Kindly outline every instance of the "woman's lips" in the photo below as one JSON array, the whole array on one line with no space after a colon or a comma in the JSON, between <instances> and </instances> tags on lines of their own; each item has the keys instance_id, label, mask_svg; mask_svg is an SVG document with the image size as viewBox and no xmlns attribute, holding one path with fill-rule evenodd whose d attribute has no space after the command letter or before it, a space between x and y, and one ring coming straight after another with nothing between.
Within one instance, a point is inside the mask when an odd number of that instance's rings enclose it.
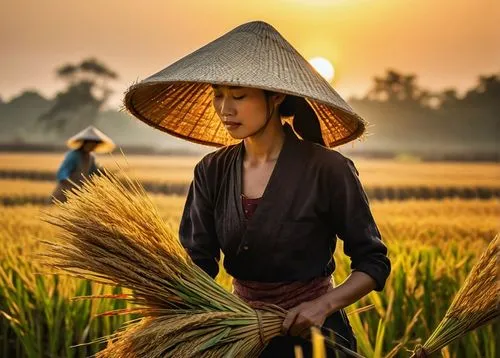
<instances>
[{"instance_id":1,"label":"woman's lips","mask_svg":"<svg viewBox=\"0 0 500 358\"><path fill-rule=\"evenodd\" d=\"M241 124L241 123L230 121L223 121L224 126L229 130L231 129L235 129L242 125Z\"/></svg>"}]
</instances>

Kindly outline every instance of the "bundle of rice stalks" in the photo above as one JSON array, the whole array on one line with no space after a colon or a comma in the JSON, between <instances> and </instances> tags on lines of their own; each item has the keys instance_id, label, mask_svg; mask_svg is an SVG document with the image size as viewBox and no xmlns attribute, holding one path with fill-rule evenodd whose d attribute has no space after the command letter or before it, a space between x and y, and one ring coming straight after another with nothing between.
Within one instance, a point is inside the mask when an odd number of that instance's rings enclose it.
<instances>
[{"instance_id":1,"label":"bundle of rice stalks","mask_svg":"<svg viewBox=\"0 0 500 358\"><path fill-rule=\"evenodd\" d=\"M49 249L45 263L57 270L63 270L72 275L107 284L118 285L132 290L132 295L109 296L115 299L125 299L135 304L135 308L126 312L140 314L141 318L127 324L126 328L103 340L108 340L108 346L97 356L118 358L133 357L257 357L271 338L279 335L286 312L275 305L256 310L234 295L226 291L192 262L169 226L164 222L141 186L136 182L107 172L105 176L96 176L68 194L66 203L56 203L59 210L47 213L46 221L60 228L60 239L58 243L47 242ZM106 314L119 314L124 312L117 311Z\"/></svg>"},{"instance_id":2,"label":"bundle of rice stalks","mask_svg":"<svg viewBox=\"0 0 500 358\"><path fill-rule=\"evenodd\" d=\"M500 242L499 235L496 235L469 274L462 287L455 297L445 316L433 333L425 343L416 347L411 357L424 358L433 353L443 348L467 333L495 320L499 315L499 290L498 261L500 246Z\"/></svg>"}]
</instances>

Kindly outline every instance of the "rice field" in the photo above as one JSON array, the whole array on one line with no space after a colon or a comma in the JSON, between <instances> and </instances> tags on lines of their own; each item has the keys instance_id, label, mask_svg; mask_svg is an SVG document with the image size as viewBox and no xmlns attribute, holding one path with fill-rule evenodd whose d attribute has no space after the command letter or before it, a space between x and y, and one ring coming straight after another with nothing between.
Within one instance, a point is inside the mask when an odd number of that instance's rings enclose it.
<instances>
[{"instance_id":1,"label":"rice field","mask_svg":"<svg viewBox=\"0 0 500 358\"><path fill-rule=\"evenodd\" d=\"M349 316L358 340L360 353L368 357L384 357L400 343L397 356L408 356L403 347L410 349L421 339L427 338L446 310L477 257L498 230L499 201L452 201L431 201L422 206L420 202L390 203L373 203L373 211L389 249L393 265L393 271L384 292L371 294L355 306L376 305L371 311ZM121 290L62 276L36 275L42 270L33 258L40 249L40 240L50 240L55 236L54 229L39 220L40 211L50 209L27 205L3 209L0 215L1 239L6 249L1 254L0 284L1 308L6 314L1 322L2 356L14 357L52 355L72 357L83 357L103 347L96 344L69 349L70 345L88 342L110 333L130 317L125 316L95 317L97 313L123 308L122 303L111 300L71 301L74 296L94 294L120 294ZM495 357L498 353L494 343L497 338L495 330L490 326L471 334L446 350L444 354L451 357ZM184 197L153 196L153 200L160 210L165 220L175 227L179 220ZM338 267L334 276L339 284L349 273L349 261L342 254L342 248L340 243L336 255ZM230 278L222 271L217 281L229 290Z\"/></svg>"},{"instance_id":2,"label":"rice field","mask_svg":"<svg viewBox=\"0 0 500 358\"><path fill-rule=\"evenodd\" d=\"M22 197L37 196L49 196L52 191L54 190L55 186L55 182L33 180L13 179L0 179L0 196Z\"/></svg>"},{"instance_id":3,"label":"rice field","mask_svg":"<svg viewBox=\"0 0 500 358\"><path fill-rule=\"evenodd\" d=\"M500 188L500 167L495 163L426 162L370 159L354 158L353 159L360 173L360 177L364 185L369 188L376 187L391 187L395 188L408 187L440 187L444 188L453 187L462 188L467 187ZM133 176L141 181L175 183L188 183L192 178L194 166L201 157L151 156L132 155L125 158L119 153L111 155L100 155L96 158L101 165L113 169L118 165ZM38 154L0 153L0 172L6 172L27 171L32 172L55 173L63 158L63 154Z\"/></svg>"},{"instance_id":4,"label":"rice field","mask_svg":"<svg viewBox=\"0 0 500 358\"><path fill-rule=\"evenodd\" d=\"M482 200L448 199L440 200L372 201L371 206L384 240L388 246L393 269L384 291L371 293L347 311L373 304L372 310L350 315L351 324L357 337L359 353L367 357L408 357L417 343L425 341L443 316L477 258L500 229L500 198ZM100 313L127 307L123 302L109 299L73 300L77 296L122 294L123 290L60 275L39 274L45 271L37 261L37 254L44 251L40 240L55 240L55 229L40 220L40 212L54 209L49 206L30 205L28 200L24 205L0 206L0 280L0 357L86 357L105 347L105 342L86 344L113 332L134 316L99 316ZM389 163L356 161L363 183L390 183L395 186L411 183L418 185L448 185L469 187L478 184L500 188L498 170L494 164L423 163ZM134 157L128 159L132 174L151 175L151 181L176 177L177 183L190 180L192 168L198 159ZM440 352L445 357L497 357L499 353L497 346L499 327L498 323L473 332ZM61 158L56 155L0 155L0 170L55 170ZM54 183L46 181L0 179L0 197L4 196L25 198L43 196L52 191ZM150 194L163 219L176 230L184 202L184 195ZM335 256L337 264L334 281L341 283L349 274L349 261L342 251L340 241ZM229 290L231 286L231 278L222 270L216 281ZM112 162L101 158L100 162L112 166Z\"/></svg>"}]
</instances>

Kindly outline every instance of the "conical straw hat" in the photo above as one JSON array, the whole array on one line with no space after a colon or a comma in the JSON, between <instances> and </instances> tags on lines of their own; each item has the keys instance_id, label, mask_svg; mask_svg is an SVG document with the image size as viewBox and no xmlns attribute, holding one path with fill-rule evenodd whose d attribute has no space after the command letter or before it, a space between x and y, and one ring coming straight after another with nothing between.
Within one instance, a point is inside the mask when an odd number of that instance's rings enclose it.
<instances>
[{"instance_id":1,"label":"conical straw hat","mask_svg":"<svg viewBox=\"0 0 500 358\"><path fill-rule=\"evenodd\" d=\"M74 149L79 149L85 140L99 142L93 151L101 153L110 152L115 148L114 142L107 136L99 130L93 126L89 126L69 139L66 143L69 148Z\"/></svg>"},{"instance_id":2,"label":"conical straw hat","mask_svg":"<svg viewBox=\"0 0 500 358\"><path fill-rule=\"evenodd\" d=\"M139 83L131 86L125 95L125 107L136 117L149 125L178 137L194 142L208 145L219 146L237 143L229 134L219 119L212 105L212 84L258 88L298 96L305 98L314 110L319 120L324 143L330 147L346 143L361 136L365 130L366 122L354 112L351 108L318 72L269 24L260 21L243 24Z\"/></svg>"}]
</instances>

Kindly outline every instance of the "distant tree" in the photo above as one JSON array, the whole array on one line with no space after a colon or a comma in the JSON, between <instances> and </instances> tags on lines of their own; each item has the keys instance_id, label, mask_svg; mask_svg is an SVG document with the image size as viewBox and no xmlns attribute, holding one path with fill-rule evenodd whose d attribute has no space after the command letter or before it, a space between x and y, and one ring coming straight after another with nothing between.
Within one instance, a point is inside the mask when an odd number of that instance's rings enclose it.
<instances>
[{"instance_id":1,"label":"distant tree","mask_svg":"<svg viewBox=\"0 0 500 358\"><path fill-rule=\"evenodd\" d=\"M56 73L59 78L67 78L72 79L78 71L78 67L74 65L70 64L67 64L60 67L60 68L56 70Z\"/></svg>"},{"instance_id":2,"label":"distant tree","mask_svg":"<svg viewBox=\"0 0 500 358\"><path fill-rule=\"evenodd\" d=\"M385 75L375 77L371 89L363 98L351 98L349 102L353 108L370 122L369 133L376 134L377 141L372 141L372 147L378 146L383 149L394 148L405 148L409 150L433 152L448 151L453 152L458 150L468 153L491 152L498 151L498 142L500 130L500 74L486 75L479 76L477 84L460 97L455 89L446 89L441 92L433 92L419 86L415 75L402 73L392 69L386 71Z\"/></svg>"},{"instance_id":3,"label":"distant tree","mask_svg":"<svg viewBox=\"0 0 500 358\"><path fill-rule=\"evenodd\" d=\"M392 69L388 69L384 77L375 77L373 87L367 94L366 99L377 101L393 103L398 103L405 102L410 105L413 104L419 106L429 106L435 96L430 91L422 89L418 86L416 81L417 77L413 74L405 75L398 72Z\"/></svg>"},{"instance_id":4,"label":"distant tree","mask_svg":"<svg viewBox=\"0 0 500 358\"><path fill-rule=\"evenodd\" d=\"M48 99L44 98L42 94L35 90L26 90L20 94L12 98L10 101L5 103L7 105L12 108L31 109L42 109L50 107L50 102Z\"/></svg>"},{"instance_id":5,"label":"distant tree","mask_svg":"<svg viewBox=\"0 0 500 358\"><path fill-rule=\"evenodd\" d=\"M497 75L480 76L477 86L467 92L463 100L470 104L474 102L484 104L484 102L491 102L491 104L496 104L497 110L500 105L500 74Z\"/></svg>"},{"instance_id":6,"label":"distant tree","mask_svg":"<svg viewBox=\"0 0 500 358\"><path fill-rule=\"evenodd\" d=\"M37 139L39 134L42 134L37 126L39 123L39 118L40 114L49 110L54 103L35 90L25 90L25 91L13 97L8 101L0 105L0 118L1 124L0 137L0 141L9 141L22 138L26 140Z\"/></svg>"},{"instance_id":7,"label":"distant tree","mask_svg":"<svg viewBox=\"0 0 500 358\"><path fill-rule=\"evenodd\" d=\"M65 90L57 94L54 104L50 110L42 114L39 119L44 124L60 133L69 133L86 125L94 124L100 111L111 95L112 91L108 84L109 80L113 80L119 78L116 73L94 58L88 58L77 64L66 64L56 69L56 74L58 78L66 82L67 86Z\"/></svg>"},{"instance_id":8,"label":"distant tree","mask_svg":"<svg viewBox=\"0 0 500 358\"><path fill-rule=\"evenodd\" d=\"M444 109L449 108L455 108L460 100L458 97L456 89L447 89L445 90L439 94L440 108Z\"/></svg>"},{"instance_id":9,"label":"distant tree","mask_svg":"<svg viewBox=\"0 0 500 358\"><path fill-rule=\"evenodd\" d=\"M442 100L438 112L441 122L447 123L450 132L456 138L464 142L485 144L489 143L490 148L497 146L500 130L500 74L479 76L476 86L468 90L462 97L458 97L455 91L451 90L444 91L441 95Z\"/></svg>"},{"instance_id":10,"label":"distant tree","mask_svg":"<svg viewBox=\"0 0 500 358\"><path fill-rule=\"evenodd\" d=\"M500 93L500 74L496 74L494 75L484 76L480 76L479 79L479 83L478 90L483 93L487 92L491 92Z\"/></svg>"}]
</instances>

